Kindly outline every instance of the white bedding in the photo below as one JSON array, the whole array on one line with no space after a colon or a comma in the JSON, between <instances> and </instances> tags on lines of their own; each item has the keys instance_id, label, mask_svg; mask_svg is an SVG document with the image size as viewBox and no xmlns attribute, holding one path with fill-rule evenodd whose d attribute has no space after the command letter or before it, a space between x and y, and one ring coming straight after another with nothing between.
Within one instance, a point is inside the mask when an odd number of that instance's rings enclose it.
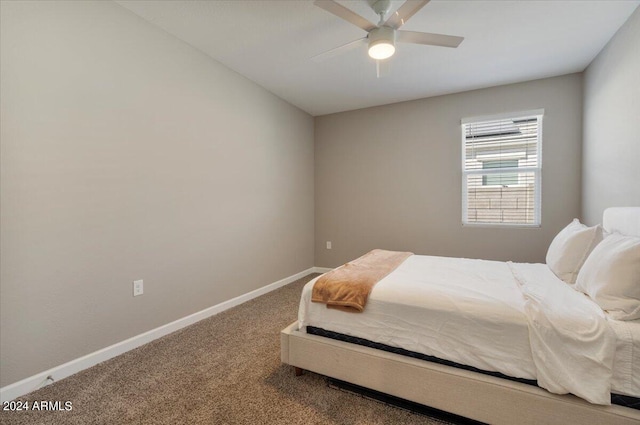
<instances>
[{"instance_id":1,"label":"white bedding","mask_svg":"<svg viewBox=\"0 0 640 425\"><path fill-rule=\"evenodd\" d=\"M310 303L313 280L304 287L299 310L300 329L310 325L390 345L518 378L536 379L553 392L571 392L593 402L605 404L604 391L640 397L640 322L622 322L609 320L595 304L560 280L543 264L514 264L491 261L414 255L374 287L364 313L350 313L328 308L323 304ZM600 312L599 319L588 318L581 335L567 337L565 330L556 329L555 347L543 347L535 332L529 333L530 323L565 312L544 312L545 306L535 303L535 297L523 295L522 286L529 287L529 294L543 294L542 299L552 300L576 297L579 312L589 311ZM572 345L576 350L591 349L602 364L594 369L587 386L582 385L582 380L564 382L575 373L554 373L566 369L592 367L585 364L574 364L571 355L563 355ZM588 338L597 333L606 336L594 346ZM554 362L544 362L549 350L555 350ZM607 381L599 387L592 383L608 374ZM516 268L519 279L515 278L511 268ZM569 319L568 326L576 325ZM546 372L539 370L548 365ZM532 355L532 346L537 348Z\"/></svg>"}]
</instances>

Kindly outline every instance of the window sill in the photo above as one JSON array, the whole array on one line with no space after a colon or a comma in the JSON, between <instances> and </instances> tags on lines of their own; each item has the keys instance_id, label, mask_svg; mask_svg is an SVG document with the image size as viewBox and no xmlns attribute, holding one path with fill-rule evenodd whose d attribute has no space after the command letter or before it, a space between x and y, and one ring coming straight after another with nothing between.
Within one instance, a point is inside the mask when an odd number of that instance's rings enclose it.
<instances>
[{"instance_id":1,"label":"window sill","mask_svg":"<svg viewBox=\"0 0 640 425\"><path fill-rule=\"evenodd\" d=\"M463 227L478 228L498 228L521 229L537 229L541 228L541 224L521 224L513 223L515 224L499 223L464 223L463 221L462 225Z\"/></svg>"}]
</instances>

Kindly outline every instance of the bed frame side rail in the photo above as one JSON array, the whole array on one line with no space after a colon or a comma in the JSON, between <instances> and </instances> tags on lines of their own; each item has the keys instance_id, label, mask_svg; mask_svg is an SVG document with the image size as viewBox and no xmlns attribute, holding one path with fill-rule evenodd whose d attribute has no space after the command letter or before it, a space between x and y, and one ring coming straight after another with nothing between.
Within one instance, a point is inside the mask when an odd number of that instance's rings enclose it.
<instances>
[{"instance_id":1,"label":"bed frame side rail","mask_svg":"<svg viewBox=\"0 0 640 425\"><path fill-rule=\"evenodd\" d=\"M554 395L540 388L495 377L373 349L306 333L298 330L298 325L296 321L281 332L281 361L298 369L303 369L395 396L448 412L495 425L506 424L559 424L574 423L598 425L640 424L640 411L616 405L606 406L593 405L573 395Z\"/></svg>"}]
</instances>

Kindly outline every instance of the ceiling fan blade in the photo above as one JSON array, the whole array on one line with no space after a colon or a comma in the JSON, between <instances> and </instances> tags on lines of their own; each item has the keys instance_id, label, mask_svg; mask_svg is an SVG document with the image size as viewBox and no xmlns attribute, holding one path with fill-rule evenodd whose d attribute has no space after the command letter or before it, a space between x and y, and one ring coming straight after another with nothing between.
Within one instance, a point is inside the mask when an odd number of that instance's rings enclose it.
<instances>
[{"instance_id":1,"label":"ceiling fan blade","mask_svg":"<svg viewBox=\"0 0 640 425\"><path fill-rule=\"evenodd\" d=\"M410 31L396 31L396 40L399 42L419 44L431 45L455 48L465 39L462 37L439 34Z\"/></svg>"},{"instance_id":2,"label":"ceiling fan blade","mask_svg":"<svg viewBox=\"0 0 640 425\"><path fill-rule=\"evenodd\" d=\"M311 60L318 63L335 56L365 44L368 38L364 37L327 51L319 54L311 58Z\"/></svg>"},{"instance_id":3,"label":"ceiling fan blade","mask_svg":"<svg viewBox=\"0 0 640 425\"><path fill-rule=\"evenodd\" d=\"M398 8L396 12L391 15L384 24L384 26L389 26L398 29L403 25L416 13L427 4L431 0L407 0L403 5Z\"/></svg>"},{"instance_id":4,"label":"ceiling fan blade","mask_svg":"<svg viewBox=\"0 0 640 425\"><path fill-rule=\"evenodd\" d=\"M328 12L333 14L338 17L351 23L368 32L376 28L377 26L366 19L347 8L339 4L332 0L315 0L314 5L323 9Z\"/></svg>"}]
</instances>

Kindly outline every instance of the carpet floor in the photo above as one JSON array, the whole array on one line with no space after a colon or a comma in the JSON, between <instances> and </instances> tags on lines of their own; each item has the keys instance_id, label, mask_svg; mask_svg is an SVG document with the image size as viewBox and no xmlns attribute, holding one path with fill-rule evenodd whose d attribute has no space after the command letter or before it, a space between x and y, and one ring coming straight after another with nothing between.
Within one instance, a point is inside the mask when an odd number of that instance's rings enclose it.
<instances>
[{"instance_id":1,"label":"carpet floor","mask_svg":"<svg viewBox=\"0 0 640 425\"><path fill-rule=\"evenodd\" d=\"M73 403L71 411L30 411L14 412L0 411L0 422L4 425L35 424L354 424L446 424L440 420L409 412L339 390L329 388L325 377L309 372L295 378L292 366L280 364L279 331L296 320L299 298L303 285L315 275L310 275L291 284L109 360L18 399L31 402L42 400Z\"/></svg>"}]
</instances>

